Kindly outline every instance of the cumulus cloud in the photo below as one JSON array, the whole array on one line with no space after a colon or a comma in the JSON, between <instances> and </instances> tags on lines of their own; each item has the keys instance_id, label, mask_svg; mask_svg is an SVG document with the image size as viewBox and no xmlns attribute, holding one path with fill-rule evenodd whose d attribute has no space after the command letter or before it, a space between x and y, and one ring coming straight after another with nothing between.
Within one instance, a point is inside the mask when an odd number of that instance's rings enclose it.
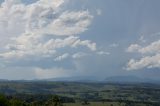
<instances>
[{"instance_id":1,"label":"cumulus cloud","mask_svg":"<svg viewBox=\"0 0 160 106\"><path fill-rule=\"evenodd\" d=\"M89 55L88 54L81 52L79 52L74 54L73 53L72 58L77 59L81 58L82 57Z\"/></svg>"},{"instance_id":2,"label":"cumulus cloud","mask_svg":"<svg viewBox=\"0 0 160 106\"><path fill-rule=\"evenodd\" d=\"M28 5L23 4L20 0L16 1L17 0L6 0L1 4L0 13L0 35L3 35L1 40L5 43L5 47L3 53L1 50L0 55L0 57L7 58L11 58L15 57L22 58L27 56L28 55L37 55L42 57L45 56L53 56L57 51L57 49L68 47L72 48L76 48L79 46L84 46L91 50L92 51L96 51L96 43L93 42L89 40L82 40L78 37L74 36L77 35L83 32L88 29L88 27L91 23L93 17L88 10L72 11L63 10L62 4L63 5L67 2L63 0L40 0ZM5 42L3 36L7 36ZM65 36L62 38L56 36L58 36ZM48 38L49 35L52 35L52 37Z\"/></svg>"},{"instance_id":3,"label":"cumulus cloud","mask_svg":"<svg viewBox=\"0 0 160 106\"><path fill-rule=\"evenodd\" d=\"M128 62L127 66L127 70L135 70L145 68L160 68L160 40L156 40L158 41L154 41L149 44L148 45L143 47L137 44L133 44L128 47L127 51L130 52L136 52L142 55L143 57L137 60L136 59L132 59Z\"/></svg>"},{"instance_id":4,"label":"cumulus cloud","mask_svg":"<svg viewBox=\"0 0 160 106\"><path fill-rule=\"evenodd\" d=\"M127 49L126 51L129 52L138 52L141 48L141 46L137 44L131 44Z\"/></svg>"},{"instance_id":5,"label":"cumulus cloud","mask_svg":"<svg viewBox=\"0 0 160 106\"><path fill-rule=\"evenodd\" d=\"M139 60L132 59L128 62L127 66L127 70L135 70L143 68L160 68L160 54L157 54L153 56L146 56L142 58Z\"/></svg>"},{"instance_id":6,"label":"cumulus cloud","mask_svg":"<svg viewBox=\"0 0 160 106\"><path fill-rule=\"evenodd\" d=\"M160 40L156 41L153 42L149 45L140 49L139 52L144 53L142 54L151 53L160 53Z\"/></svg>"},{"instance_id":7,"label":"cumulus cloud","mask_svg":"<svg viewBox=\"0 0 160 106\"><path fill-rule=\"evenodd\" d=\"M60 61L65 59L70 56L68 55L70 54L66 53L62 55L55 58L54 60L56 61Z\"/></svg>"},{"instance_id":8,"label":"cumulus cloud","mask_svg":"<svg viewBox=\"0 0 160 106\"><path fill-rule=\"evenodd\" d=\"M42 30L40 30L40 32L42 31L45 33L47 32L48 34L63 35L61 36L67 35L65 36L70 36L74 35L79 34L85 31L90 24L93 17L93 15L92 17L88 11L84 11L72 12L67 11L65 12L64 12L60 15L58 19L56 19L52 22L51 23L51 24L44 28L44 31ZM39 29L38 31L39 33Z\"/></svg>"},{"instance_id":9,"label":"cumulus cloud","mask_svg":"<svg viewBox=\"0 0 160 106\"><path fill-rule=\"evenodd\" d=\"M35 56L33 55L44 57L48 56L52 56L57 53L59 48L60 49L68 47L72 49L77 48L80 46L83 46L87 48L92 51L96 51L96 43L93 43L89 40L80 40L79 37L71 36L64 39L58 39L60 38L53 39L53 38L46 41L41 42L44 38L45 37L37 36L31 36L31 34L26 34L22 36L18 36L20 37L16 38L16 42L14 44L10 44L6 46L6 48L8 51L9 52L2 53L1 52L0 57L8 58L12 58L16 57L20 58L23 57L23 58L27 56Z\"/></svg>"},{"instance_id":10,"label":"cumulus cloud","mask_svg":"<svg viewBox=\"0 0 160 106\"><path fill-rule=\"evenodd\" d=\"M67 62L75 61L72 59L78 59L93 53L97 54L98 51L101 55L106 53L99 52L96 43L90 40L86 39L81 40L81 34L87 30L91 24L94 18L90 11L86 10L79 10L69 9L64 5L69 5L69 0L38 0L29 4L25 4L20 0L4 0L0 5L0 55L1 63L6 67L19 67L27 69L31 69L37 77L37 78L41 78L56 77L63 76L63 73L67 75L64 64L60 67L64 68L56 68L58 63L65 59L70 60ZM73 68L75 66L69 65ZM47 67L49 69L42 69ZM100 15L100 11L97 13ZM42 63L45 61L47 63ZM42 66L41 64L45 64ZM31 68L36 67L38 68Z\"/></svg>"},{"instance_id":11,"label":"cumulus cloud","mask_svg":"<svg viewBox=\"0 0 160 106\"><path fill-rule=\"evenodd\" d=\"M99 51L98 53L97 51L97 54L102 55L110 55L110 53L108 52L103 51Z\"/></svg>"}]
</instances>

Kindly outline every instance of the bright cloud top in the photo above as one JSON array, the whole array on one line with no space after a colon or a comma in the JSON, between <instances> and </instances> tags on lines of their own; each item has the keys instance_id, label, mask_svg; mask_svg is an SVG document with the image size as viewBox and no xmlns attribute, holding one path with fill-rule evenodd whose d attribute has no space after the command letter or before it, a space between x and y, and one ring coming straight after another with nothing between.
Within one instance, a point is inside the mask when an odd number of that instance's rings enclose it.
<instances>
[{"instance_id":1,"label":"bright cloud top","mask_svg":"<svg viewBox=\"0 0 160 106\"><path fill-rule=\"evenodd\" d=\"M135 52L139 53L143 56L142 58L138 60L132 59L128 62L127 66L127 70L135 70L143 68L160 68L160 40L156 40L158 41L154 41L146 46L143 46L145 47L138 45L140 44L133 44L128 47L127 51L130 52Z\"/></svg>"},{"instance_id":2,"label":"bright cloud top","mask_svg":"<svg viewBox=\"0 0 160 106\"><path fill-rule=\"evenodd\" d=\"M69 5L68 0L39 0L33 3L29 4L25 4L20 0L5 0L0 6L0 46L0 59L3 60L2 64L7 67L6 65L11 63L16 64L16 67L20 67L17 65L27 61L30 65L34 60L34 63L39 61L39 60L43 61L47 61L46 59L50 60L54 63L55 62L59 62L69 58L75 60L91 54L97 54L98 50L97 49L96 43L89 40L81 40L80 35L87 30L91 23L94 17L91 15L90 11L86 10L68 10L64 5ZM39 69L38 71L34 70L36 75L40 75L41 78L41 73L47 78L48 74L45 75L46 72L41 71L46 69L41 69L42 68L37 66L32 65L30 69ZM57 72L51 70L56 67L56 69L63 69L63 65L59 67L53 65L50 69L51 73L55 73L53 76L57 76L56 74ZM100 55L107 54L102 51L98 54ZM63 74L60 70L58 75ZM24 66L19 66L22 68ZM31 66L27 66L28 68Z\"/></svg>"},{"instance_id":3,"label":"bright cloud top","mask_svg":"<svg viewBox=\"0 0 160 106\"><path fill-rule=\"evenodd\" d=\"M34 3L26 5L21 2L22 1L12 0L6 0L1 4L0 13L0 34L3 39L4 36L6 40L2 39L0 40L6 45L2 53L2 50L0 56L4 58L11 58L16 57L20 58L24 57L28 55L38 55L42 57L45 56L52 56L56 55L58 49L66 47L75 48L78 46L83 46L91 50L92 51L96 51L96 44L89 40L80 40L80 38L74 36L83 32L88 29L88 27L91 23L93 17L88 10L72 11L64 10L62 5L64 5L68 3L63 0L40 0ZM1 46L3 46L2 43Z\"/></svg>"}]
</instances>

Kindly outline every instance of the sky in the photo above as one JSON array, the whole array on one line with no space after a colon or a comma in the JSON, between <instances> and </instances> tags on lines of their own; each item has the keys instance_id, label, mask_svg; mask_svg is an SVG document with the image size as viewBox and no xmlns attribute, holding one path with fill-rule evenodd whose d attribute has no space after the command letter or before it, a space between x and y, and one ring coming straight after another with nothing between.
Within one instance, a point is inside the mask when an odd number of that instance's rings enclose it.
<instances>
[{"instance_id":1,"label":"sky","mask_svg":"<svg viewBox=\"0 0 160 106\"><path fill-rule=\"evenodd\" d=\"M160 80L160 24L160 1L158 0L0 0L0 79L20 80L24 79L28 80L33 79L63 78L64 77L91 77L98 80L113 76L139 76L137 77Z\"/></svg>"}]
</instances>

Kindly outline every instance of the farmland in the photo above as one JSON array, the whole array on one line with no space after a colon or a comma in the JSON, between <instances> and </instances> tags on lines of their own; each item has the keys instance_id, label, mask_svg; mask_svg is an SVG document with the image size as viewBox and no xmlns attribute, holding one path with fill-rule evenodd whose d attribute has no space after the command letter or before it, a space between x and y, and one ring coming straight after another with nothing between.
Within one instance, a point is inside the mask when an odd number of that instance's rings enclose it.
<instances>
[{"instance_id":1,"label":"farmland","mask_svg":"<svg viewBox=\"0 0 160 106\"><path fill-rule=\"evenodd\" d=\"M37 81L1 81L0 84L0 93L4 95L8 98L15 98L28 104L36 102L42 104L51 99L55 95L57 95L60 99L64 106L79 106L83 105L94 106L134 106L158 106L159 103L160 105L160 85L153 84L137 83L127 84L123 83L114 83L94 82L90 83L82 82L67 82Z\"/></svg>"}]
</instances>

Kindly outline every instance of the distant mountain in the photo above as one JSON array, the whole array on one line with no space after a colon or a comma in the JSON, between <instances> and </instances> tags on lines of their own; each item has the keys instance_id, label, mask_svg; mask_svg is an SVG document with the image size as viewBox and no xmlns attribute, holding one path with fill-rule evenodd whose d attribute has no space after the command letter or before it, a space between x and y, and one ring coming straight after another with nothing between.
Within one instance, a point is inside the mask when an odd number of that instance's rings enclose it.
<instances>
[{"instance_id":1,"label":"distant mountain","mask_svg":"<svg viewBox=\"0 0 160 106\"><path fill-rule=\"evenodd\" d=\"M160 84L160 80L149 79L147 78L142 78L135 76L117 76L107 77L106 79L102 80L97 80L100 79L94 76L76 76L74 77L68 77L54 78L44 79L40 79L24 80L10 80L0 79L0 81L13 81L24 82L28 82L43 81L49 81L64 82L82 82L86 83L84 82L90 83L94 82L103 83L147 83L156 84Z\"/></svg>"},{"instance_id":2,"label":"distant mountain","mask_svg":"<svg viewBox=\"0 0 160 106\"><path fill-rule=\"evenodd\" d=\"M104 80L107 82L111 82L124 83L155 83L158 84L156 83L160 84L160 81L151 79L137 77L135 76L111 76L113 77L109 77Z\"/></svg>"},{"instance_id":3,"label":"distant mountain","mask_svg":"<svg viewBox=\"0 0 160 106\"><path fill-rule=\"evenodd\" d=\"M0 81L9 81L6 79L0 79Z\"/></svg>"},{"instance_id":4,"label":"distant mountain","mask_svg":"<svg viewBox=\"0 0 160 106\"><path fill-rule=\"evenodd\" d=\"M44 79L38 80L40 79L34 80L31 81L58 81L62 82L60 81L65 82L103 82L118 83L147 83L160 84L160 80L155 80L146 78L142 78L135 76L117 76L107 77L106 79L102 80L97 80L99 79L93 76L77 76L73 77L68 77L54 78Z\"/></svg>"},{"instance_id":5,"label":"distant mountain","mask_svg":"<svg viewBox=\"0 0 160 106\"><path fill-rule=\"evenodd\" d=\"M93 82L97 81L95 77L91 76L77 76L75 77L67 77L57 78L43 79L45 81L63 81L68 82L72 81L79 82Z\"/></svg>"}]
</instances>

